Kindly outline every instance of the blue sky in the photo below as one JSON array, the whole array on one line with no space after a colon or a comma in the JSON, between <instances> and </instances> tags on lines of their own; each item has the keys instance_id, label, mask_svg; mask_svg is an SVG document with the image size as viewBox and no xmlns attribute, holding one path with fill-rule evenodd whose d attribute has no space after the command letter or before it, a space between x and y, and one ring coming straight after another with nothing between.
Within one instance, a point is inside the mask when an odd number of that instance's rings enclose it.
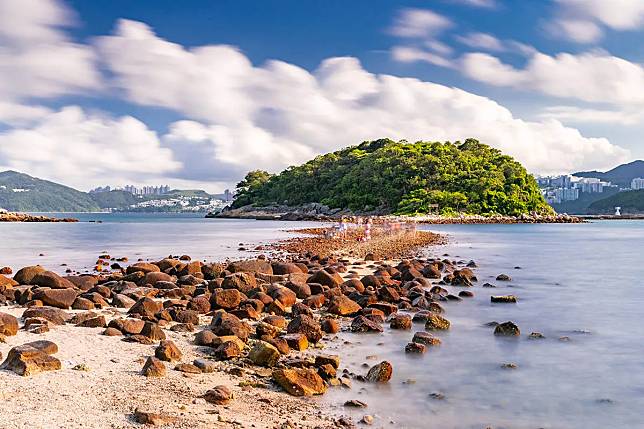
<instances>
[{"instance_id":1,"label":"blue sky","mask_svg":"<svg viewBox=\"0 0 644 429\"><path fill-rule=\"evenodd\" d=\"M644 157L642 144L644 91L641 40L644 27L644 0L591 0L275 1L190 1L154 0L126 1L0 0L0 55L0 124L0 165L86 189L99 184L159 183L217 191L232 185L253 167L276 171L316 155L377 137L413 140L455 140L473 136L516 157L535 173L546 174L592 168L609 168L621 162Z\"/></svg>"}]
</instances>

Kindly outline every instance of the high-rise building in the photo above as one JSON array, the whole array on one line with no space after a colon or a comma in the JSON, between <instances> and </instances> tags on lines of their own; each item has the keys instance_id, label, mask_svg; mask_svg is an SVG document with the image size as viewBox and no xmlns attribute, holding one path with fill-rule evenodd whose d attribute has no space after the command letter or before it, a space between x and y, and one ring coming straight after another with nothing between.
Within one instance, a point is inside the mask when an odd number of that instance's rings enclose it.
<instances>
[{"instance_id":1,"label":"high-rise building","mask_svg":"<svg viewBox=\"0 0 644 429\"><path fill-rule=\"evenodd\" d=\"M644 189L644 179L642 178L634 178L631 182L631 189L635 190Z\"/></svg>"}]
</instances>

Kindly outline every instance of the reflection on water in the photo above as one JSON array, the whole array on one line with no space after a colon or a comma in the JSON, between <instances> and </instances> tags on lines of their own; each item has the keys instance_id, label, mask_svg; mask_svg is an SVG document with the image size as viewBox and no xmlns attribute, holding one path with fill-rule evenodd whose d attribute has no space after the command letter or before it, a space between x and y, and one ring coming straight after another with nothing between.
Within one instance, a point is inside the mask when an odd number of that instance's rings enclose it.
<instances>
[{"instance_id":1,"label":"reflection on water","mask_svg":"<svg viewBox=\"0 0 644 429\"><path fill-rule=\"evenodd\" d=\"M350 348L339 342L332 346L345 356L344 363L352 372L366 373L363 363L371 365L386 359L394 364L394 377L388 386L376 386L355 382L351 390L332 389L322 400L357 421L365 414L377 415L378 426L414 428L545 428L644 428L644 366L642 357L644 353L644 298L641 291L644 222L600 222L586 225L497 225L439 226L432 229L451 233L453 242L433 252L437 255L448 252L453 259L475 259L480 267L477 271L479 282L473 289L476 297L459 303L445 302L446 315L452 323L451 332L437 334L444 343L421 356L404 355L404 347L414 333L385 329L384 334L364 335L345 333L341 338L353 344ZM486 321L515 321L523 331L520 339L496 338ZM492 294L516 294L521 301L515 305L489 303ZM368 409L352 410L341 406L348 399L359 399L368 403ZM508 273L514 279L506 284L493 280L500 273ZM544 333L546 339L530 340L526 336L534 331ZM485 281L497 284L497 289L480 288ZM502 363L516 363L517 369L501 369ZM435 399L431 393L443 393L444 399ZM423 330L423 324L417 324L415 330ZM559 340L566 335L570 341ZM378 359L366 359L375 354Z\"/></svg>"}]
</instances>

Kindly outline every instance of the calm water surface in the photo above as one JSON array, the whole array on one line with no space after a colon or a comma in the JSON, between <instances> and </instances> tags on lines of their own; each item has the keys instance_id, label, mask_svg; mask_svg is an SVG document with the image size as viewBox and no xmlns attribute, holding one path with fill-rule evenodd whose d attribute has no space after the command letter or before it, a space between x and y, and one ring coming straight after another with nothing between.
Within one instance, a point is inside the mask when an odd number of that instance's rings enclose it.
<instances>
[{"instance_id":1,"label":"calm water surface","mask_svg":"<svg viewBox=\"0 0 644 429\"><path fill-rule=\"evenodd\" d=\"M576 225L491 225L439 226L431 228L451 235L451 243L429 252L434 255L449 254L451 259L477 261L479 282L472 289L476 297L459 303L445 303L446 315L453 324L450 332L439 334L443 344L422 356L406 356L402 350L414 333L387 330L382 334L368 335L344 334L329 347L343 356L343 365L357 373L367 373L362 364L390 360L394 366L394 378L386 387L355 383L351 390L334 389L318 400L357 420L364 414L376 415L375 427L418 428L520 428L644 428L644 296L641 283L644 276L644 221L609 222ZM249 255L238 251L239 243L260 243L288 236L284 229L307 226L302 223L234 220L208 220L192 215L77 215L83 219L103 220L103 223L55 224L0 224L0 265L18 267L37 262L54 269L64 262L76 268L90 267L102 250L121 257L158 259L169 254L189 254L196 258L219 259ZM515 321L523 331L520 339L495 338L486 321ZM491 294L516 294L520 301L515 305L489 304ZM368 409L353 411L341 405L348 399L360 399L369 404ZM511 275L513 280L506 284L493 280L499 272ZM545 334L546 340L529 340L526 336L534 330ZM501 369L501 363L517 363L517 370ZM499 288L486 290L480 286L489 280ZM432 392L444 394L444 400L431 399Z\"/></svg>"}]
</instances>

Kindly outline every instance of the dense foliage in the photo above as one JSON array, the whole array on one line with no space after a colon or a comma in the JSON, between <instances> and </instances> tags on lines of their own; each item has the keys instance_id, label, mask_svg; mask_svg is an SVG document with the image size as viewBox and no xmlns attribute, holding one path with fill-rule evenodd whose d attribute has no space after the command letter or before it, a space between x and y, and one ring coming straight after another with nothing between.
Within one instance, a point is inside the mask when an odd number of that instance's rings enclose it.
<instances>
[{"instance_id":1,"label":"dense foliage","mask_svg":"<svg viewBox=\"0 0 644 429\"><path fill-rule=\"evenodd\" d=\"M283 204L294 206L314 202L325 204L332 208L347 208L354 211L407 214L438 212L445 214L456 213L516 215L533 211L550 213L552 209L546 204L534 179L518 162L496 150L473 139L469 139L462 143L419 142L411 144L404 141L397 142L387 139L379 139L320 156L300 166L290 167L276 176L262 171L252 171L237 186L237 196L232 206Z\"/></svg>"},{"instance_id":2,"label":"dense foliage","mask_svg":"<svg viewBox=\"0 0 644 429\"><path fill-rule=\"evenodd\" d=\"M107 209L111 208L122 209L127 207L140 201L137 197L132 194L132 193L120 190L111 190L113 191L106 192L90 193L90 196L101 209Z\"/></svg>"},{"instance_id":3,"label":"dense foliage","mask_svg":"<svg viewBox=\"0 0 644 429\"><path fill-rule=\"evenodd\" d=\"M644 213L644 190L636 190L630 191L619 192L606 198L601 199L590 204L588 209L588 213L595 214L613 214L615 211L615 207L621 207L621 213L626 214L637 214Z\"/></svg>"}]
</instances>

